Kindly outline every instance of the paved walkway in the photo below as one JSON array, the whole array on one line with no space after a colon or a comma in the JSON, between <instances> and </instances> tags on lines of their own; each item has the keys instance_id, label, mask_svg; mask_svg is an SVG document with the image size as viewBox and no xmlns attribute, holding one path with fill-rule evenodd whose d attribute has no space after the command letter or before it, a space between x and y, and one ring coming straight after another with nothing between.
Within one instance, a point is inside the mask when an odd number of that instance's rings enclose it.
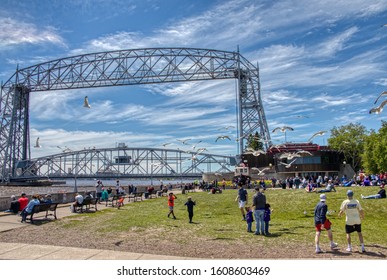
<instances>
[{"instance_id":1,"label":"paved walkway","mask_svg":"<svg viewBox=\"0 0 387 280\"><path fill-rule=\"evenodd\" d=\"M0 241L0 260L32 260L36 259L49 260L177 260L192 259L189 258L170 256L135 253L119 251L91 249L58 246L40 245L36 245L20 243L5 243ZM6 231L22 227L33 226L29 222L25 223L21 223L21 217L17 215L6 213L0 213L0 232ZM81 214L71 213L69 207L70 203L66 205L59 205L57 209L57 216L59 220L62 217ZM98 204L98 211L106 208L105 204ZM38 219L40 214L37 214Z\"/></svg>"}]
</instances>

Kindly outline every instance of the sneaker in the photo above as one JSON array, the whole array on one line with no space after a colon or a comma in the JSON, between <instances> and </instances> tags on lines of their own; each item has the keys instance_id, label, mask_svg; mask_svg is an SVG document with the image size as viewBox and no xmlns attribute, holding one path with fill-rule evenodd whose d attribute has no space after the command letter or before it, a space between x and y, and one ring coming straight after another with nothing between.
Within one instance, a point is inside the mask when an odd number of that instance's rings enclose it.
<instances>
[{"instance_id":1,"label":"sneaker","mask_svg":"<svg viewBox=\"0 0 387 280\"><path fill-rule=\"evenodd\" d=\"M323 252L320 248L316 248L315 252L316 254L323 253Z\"/></svg>"},{"instance_id":2,"label":"sneaker","mask_svg":"<svg viewBox=\"0 0 387 280\"><path fill-rule=\"evenodd\" d=\"M338 247L338 244L334 242L331 244L331 249L334 249Z\"/></svg>"},{"instance_id":3,"label":"sneaker","mask_svg":"<svg viewBox=\"0 0 387 280\"><path fill-rule=\"evenodd\" d=\"M361 194L361 198L364 199L364 195Z\"/></svg>"},{"instance_id":4,"label":"sneaker","mask_svg":"<svg viewBox=\"0 0 387 280\"><path fill-rule=\"evenodd\" d=\"M347 247L349 248L346 248L347 253L348 252L352 252L352 248L351 247Z\"/></svg>"}]
</instances>

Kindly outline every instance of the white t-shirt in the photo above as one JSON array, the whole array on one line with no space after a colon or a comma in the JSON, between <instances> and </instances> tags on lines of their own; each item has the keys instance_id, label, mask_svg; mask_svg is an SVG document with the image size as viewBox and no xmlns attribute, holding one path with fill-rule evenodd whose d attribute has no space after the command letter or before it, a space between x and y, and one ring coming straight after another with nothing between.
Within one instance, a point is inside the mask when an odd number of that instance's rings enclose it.
<instances>
[{"instance_id":1,"label":"white t-shirt","mask_svg":"<svg viewBox=\"0 0 387 280\"><path fill-rule=\"evenodd\" d=\"M75 197L75 201L76 200L78 204L82 204L84 199L82 195L78 195Z\"/></svg>"},{"instance_id":2,"label":"white t-shirt","mask_svg":"<svg viewBox=\"0 0 387 280\"><path fill-rule=\"evenodd\" d=\"M346 216L346 224L349 225L361 224L360 212L362 208L358 200L354 199L345 199L341 205L340 210L341 211L345 212Z\"/></svg>"}]
</instances>

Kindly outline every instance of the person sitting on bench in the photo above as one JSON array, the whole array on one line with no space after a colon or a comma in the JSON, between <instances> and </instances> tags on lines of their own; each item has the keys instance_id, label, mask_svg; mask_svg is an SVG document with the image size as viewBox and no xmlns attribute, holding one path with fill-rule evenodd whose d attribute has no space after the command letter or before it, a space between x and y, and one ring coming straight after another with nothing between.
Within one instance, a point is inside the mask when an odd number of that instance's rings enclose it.
<instances>
[{"instance_id":1,"label":"person sitting on bench","mask_svg":"<svg viewBox=\"0 0 387 280\"><path fill-rule=\"evenodd\" d=\"M35 194L32 197L32 199L28 204L22 211L21 213L22 219L21 221L22 223L26 221L26 219L27 215L31 214L34 206L40 204L39 195Z\"/></svg>"}]
</instances>

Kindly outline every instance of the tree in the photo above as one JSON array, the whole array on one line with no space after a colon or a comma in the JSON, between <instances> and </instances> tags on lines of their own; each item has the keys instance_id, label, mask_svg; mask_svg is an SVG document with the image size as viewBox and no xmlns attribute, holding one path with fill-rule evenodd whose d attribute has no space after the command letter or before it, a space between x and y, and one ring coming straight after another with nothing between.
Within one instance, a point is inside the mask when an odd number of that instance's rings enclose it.
<instances>
[{"instance_id":1,"label":"tree","mask_svg":"<svg viewBox=\"0 0 387 280\"><path fill-rule=\"evenodd\" d=\"M263 150L263 144L261 140L261 137L258 132L255 132L255 135L250 134L247 140L247 142L246 147L251 149L255 150L255 151L260 149Z\"/></svg>"},{"instance_id":2,"label":"tree","mask_svg":"<svg viewBox=\"0 0 387 280\"><path fill-rule=\"evenodd\" d=\"M387 171L387 121L382 121L382 125L378 132L372 131L370 135L366 139L364 145L364 150L361 156L362 160L366 173L375 174Z\"/></svg>"},{"instance_id":3,"label":"tree","mask_svg":"<svg viewBox=\"0 0 387 280\"><path fill-rule=\"evenodd\" d=\"M328 140L328 144L330 147L343 153L344 159L347 163L351 164L352 168L357 172L361 167L362 160L361 155L363 152L364 143L367 136L367 132L366 127L358 123L355 124L351 123L350 124L338 127L331 128L331 136Z\"/></svg>"}]
</instances>

